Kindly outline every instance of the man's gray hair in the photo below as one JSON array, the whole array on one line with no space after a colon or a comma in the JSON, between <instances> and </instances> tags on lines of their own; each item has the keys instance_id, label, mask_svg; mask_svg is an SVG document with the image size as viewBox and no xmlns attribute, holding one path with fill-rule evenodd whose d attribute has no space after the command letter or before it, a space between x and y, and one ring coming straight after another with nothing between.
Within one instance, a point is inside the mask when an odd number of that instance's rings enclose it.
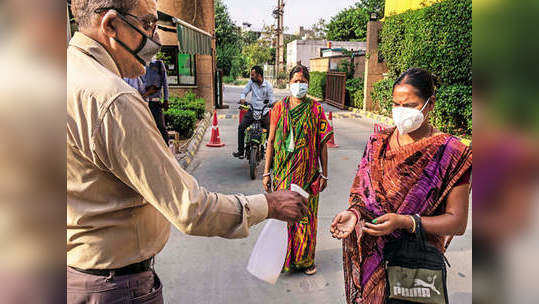
<instances>
[{"instance_id":1,"label":"man's gray hair","mask_svg":"<svg viewBox=\"0 0 539 304\"><path fill-rule=\"evenodd\" d=\"M137 4L138 0L71 0L71 9L79 28L83 28L91 25L93 19L96 15L96 10L107 8L113 8L121 12L128 12L132 10Z\"/></svg>"}]
</instances>

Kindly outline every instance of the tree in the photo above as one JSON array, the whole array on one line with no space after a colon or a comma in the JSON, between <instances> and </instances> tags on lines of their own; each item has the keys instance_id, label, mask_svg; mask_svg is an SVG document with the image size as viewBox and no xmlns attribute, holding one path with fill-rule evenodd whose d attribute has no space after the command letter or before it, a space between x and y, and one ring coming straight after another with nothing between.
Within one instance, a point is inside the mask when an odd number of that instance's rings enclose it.
<instances>
[{"instance_id":1,"label":"tree","mask_svg":"<svg viewBox=\"0 0 539 304\"><path fill-rule=\"evenodd\" d=\"M215 0L215 22L216 26L215 31L216 39L217 67L223 70L224 75L230 75L232 68L232 64L238 53L238 49L241 49L241 42L242 40L240 28L234 24L229 14L228 9L221 0Z\"/></svg>"},{"instance_id":2,"label":"tree","mask_svg":"<svg viewBox=\"0 0 539 304\"><path fill-rule=\"evenodd\" d=\"M384 17L385 5L385 0L361 0L360 2L363 7L370 13L376 13L378 18L380 18Z\"/></svg>"},{"instance_id":3,"label":"tree","mask_svg":"<svg viewBox=\"0 0 539 304\"><path fill-rule=\"evenodd\" d=\"M264 26L262 31L258 39L252 43L244 46L241 53L245 60L245 68L244 72L249 70L252 66L257 65L261 66L267 63L272 63L275 59L275 48L273 47L275 39L275 33L276 33L274 24L269 26Z\"/></svg>"},{"instance_id":4,"label":"tree","mask_svg":"<svg viewBox=\"0 0 539 304\"><path fill-rule=\"evenodd\" d=\"M327 27L327 40L348 41L365 41L367 32L367 22L369 21L370 15L368 11L361 2L355 3L355 5L341 11L336 15L331 18Z\"/></svg>"},{"instance_id":5,"label":"tree","mask_svg":"<svg viewBox=\"0 0 539 304\"><path fill-rule=\"evenodd\" d=\"M264 43L256 42L244 47L242 51L242 54L246 60L247 68L249 68L255 65L259 65L261 66L271 61L272 57L270 48L263 44Z\"/></svg>"},{"instance_id":6,"label":"tree","mask_svg":"<svg viewBox=\"0 0 539 304\"><path fill-rule=\"evenodd\" d=\"M380 18L384 17L385 0L361 0L354 5L341 11L336 15L331 18L326 28L326 39L330 40L351 41L366 41L367 23L370 19L371 13L376 13L377 17Z\"/></svg>"},{"instance_id":7,"label":"tree","mask_svg":"<svg viewBox=\"0 0 539 304\"><path fill-rule=\"evenodd\" d=\"M327 25L324 19L320 18L317 22L310 27L311 34L309 38L312 39L318 40L322 40L326 39Z\"/></svg>"}]
</instances>

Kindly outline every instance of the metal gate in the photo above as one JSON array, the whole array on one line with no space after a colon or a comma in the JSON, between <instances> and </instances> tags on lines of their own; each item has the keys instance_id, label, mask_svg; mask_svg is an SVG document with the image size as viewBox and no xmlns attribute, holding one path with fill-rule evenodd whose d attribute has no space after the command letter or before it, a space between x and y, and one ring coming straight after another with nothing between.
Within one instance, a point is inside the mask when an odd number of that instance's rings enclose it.
<instances>
[{"instance_id":1,"label":"metal gate","mask_svg":"<svg viewBox=\"0 0 539 304\"><path fill-rule=\"evenodd\" d=\"M329 104L334 106L340 109L345 109L346 89L346 72L328 72L326 79L326 90L325 101Z\"/></svg>"}]
</instances>

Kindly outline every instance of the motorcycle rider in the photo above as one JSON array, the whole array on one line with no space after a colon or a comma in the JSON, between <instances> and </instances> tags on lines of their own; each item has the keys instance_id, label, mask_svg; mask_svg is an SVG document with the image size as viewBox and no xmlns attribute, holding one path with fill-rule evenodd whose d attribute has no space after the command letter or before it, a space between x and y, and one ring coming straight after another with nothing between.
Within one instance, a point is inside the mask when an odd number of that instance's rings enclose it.
<instances>
[{"instance_id":1,"label":"motorcycle rider","mask_svg":"<svg viewBox=\"0 0 539 304\"><path fill-rule=\"evenodd\" d=\"M263 78L263 69L259 66L253 66L250 73L250 80L245 87L241 94L240 101L241 104L245 104L247 95L251 92L251 104L254 109L259 111L263 109L265 100L269 100L269 104L274 104L275 102L272 85ZM233 153L233 156L242 159L244 158L244 143L245 131L254 121L252 108L244 116L238 127L238 151ZM268 129L269 123L269 106L263 111L263 117L262 124L264 128Z\"/></svg>"}]
</instances>

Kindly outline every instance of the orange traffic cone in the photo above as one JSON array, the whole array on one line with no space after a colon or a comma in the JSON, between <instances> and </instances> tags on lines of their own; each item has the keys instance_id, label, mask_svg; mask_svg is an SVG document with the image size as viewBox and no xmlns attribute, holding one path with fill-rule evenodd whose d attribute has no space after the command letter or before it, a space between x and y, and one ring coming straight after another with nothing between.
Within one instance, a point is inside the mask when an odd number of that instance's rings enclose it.
<instances>
[{"instance_id":1,"label":"orange traffic cone","mask_svg":"<svg viewBox=\"0 0 539 304\"><path fill-rule=\"evenodd\" d=\"M213 121L212 126L212 130L210 142L205 146L212 147L221 147L225 146L225 144L221 142L219 135L218 123L216 111L214 111Z\"/></svg>"},{"instance_id":2,"label":"orange traffic cone","mask_svg":"<svg viewBox=\"0 0 539 304\"><path fill-rule=\"evenodd\" d=\"M329 114L328 119L331 127L333 131L333 133L327 143L328 148L335 148L340 147L336 144L335 143L335 130L332 119L332 112L329 112Z\"/></svg>"}]
</instances>

